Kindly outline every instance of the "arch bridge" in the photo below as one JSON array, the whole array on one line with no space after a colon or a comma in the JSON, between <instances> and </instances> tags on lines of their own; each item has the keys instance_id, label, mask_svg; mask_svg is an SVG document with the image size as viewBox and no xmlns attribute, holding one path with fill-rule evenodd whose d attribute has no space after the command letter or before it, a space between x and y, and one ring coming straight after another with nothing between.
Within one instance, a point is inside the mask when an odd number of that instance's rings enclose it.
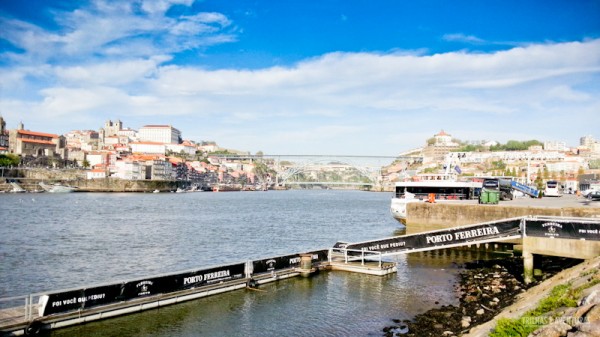
<instances>
[{"instance_id":1,"label":"arch bridge","mask_svg":"<svg viewBox=\"0 0 600 337\"><path fill-rule=\"evenodd\" d=\"M382 186L386 184L382 168L397 163L407 166L416 163L422 163L423 157L401 156L371 156L349 155L294 155L280 154L266 155L221 155L215 157L231 160L246 160L265 163L277 174L272 183L280 186L293 185L335 185L358 186Z\"/></svg>"}]
</instances>

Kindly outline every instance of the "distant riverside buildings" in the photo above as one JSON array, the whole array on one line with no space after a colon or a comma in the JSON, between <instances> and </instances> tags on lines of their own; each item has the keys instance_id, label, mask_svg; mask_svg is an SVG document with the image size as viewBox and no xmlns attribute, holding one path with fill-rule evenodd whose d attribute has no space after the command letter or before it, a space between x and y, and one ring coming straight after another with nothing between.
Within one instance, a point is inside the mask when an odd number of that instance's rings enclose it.
<instances>
[{"instance_id":1,"label":"distant riverside buildings","mask_svg":"<svg viewBox=\"0 0 600 337\"><path fill-rule=\"evenodd\" d=\"M454 142L450 134L446 133L443 129L438 134L434 135L434 137L428 140L427 146L423 149L423 161L425 164L430 162L439 161L437 162L443 161L445 157L449 152L454 151L460 148L460 144Z\"/></svg>"},{"instance_id":2,"label":"distant riverside buildings","mask_svg":"<svg viewBox=\"0 0 600 337\"><path fill-rule=\"evenodd\" d=\"M581 146L585 146L589 148L593 146L592 145L596 143L596 141L594 137L590 135L586 135L588 136L581 137L580 140L580 144Z\"/></svg>"},{"instance_id":3,"label":"distant riverside buildings","mask_svg":"<svg viewBox=\"0 0 600 337\"><path fill-rule=\"evenodd\" d=\"M169 125L146 125L139 129L138 135L139 141L146 142L153 142L167 144L178 144L182 142L181 133L179 130Z\"/></svg>"},{"instance_id":4,"label":"distant riverside buildings","mask_svg":"<svg viewBox=\"0 0 600 337\"><path fill-rule=\"evenodd\" d=\"M0 116L0 154L3 153L7 153L9 149L9 135L7 130L6 129L6 123L3 118L4 117Z\"/></svg>"},{"instance_id":5,"label":"distant riverside buildings","mask_svg":"<svg viewBox=\"0 0 600 337\"><path fill-rule=\"evenodd\" d=\"M54 134L25 130L23 123L19 123L18 129L9 130L9 152L18 155L45 156L53 156L56 154L64 159L66 158L65 141L65 137Z\"/></svg>"},{"instance_id":6,"label":"distant riverside buildings","mask_svg":"<svg viewBox=\"0 0 600 337\"><path fill-rule=\"evenodd\" d=\"M547 151L556 151L565 152L569 150L565 142L557 141L545 141L544 144L543 149Z\"/></svg>"}]
</instances>

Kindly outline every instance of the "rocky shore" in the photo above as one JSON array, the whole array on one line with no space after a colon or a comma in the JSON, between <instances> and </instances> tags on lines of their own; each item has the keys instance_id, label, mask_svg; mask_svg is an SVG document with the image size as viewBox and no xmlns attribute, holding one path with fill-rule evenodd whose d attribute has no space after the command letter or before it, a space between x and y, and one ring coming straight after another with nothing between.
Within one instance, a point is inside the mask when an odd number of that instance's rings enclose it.
<instances>
[{"instance_id":1,"label":"rocky shore","mask_svg":"<svg viewBox=\"0 0 600 337\"><path fill-rule=\"evenodd\" d=\"M417 337L432 336L460 336L468 332L472 327L491 320L506 307L515 302L517 296L536 283L525 285L522 278L523 264L519 257L477 261L465 264L456 288L459 299L459 306L449 305L432 309L422 314L417 315L413 320L394 320L395 325L389 326L383 329L384 336L413 336ZM564 268L567 268L578 262L569 259L547 258L540 267L544 274L539 275L539 280L543 280L555 274Z\"/></svg>"}]
</instances>

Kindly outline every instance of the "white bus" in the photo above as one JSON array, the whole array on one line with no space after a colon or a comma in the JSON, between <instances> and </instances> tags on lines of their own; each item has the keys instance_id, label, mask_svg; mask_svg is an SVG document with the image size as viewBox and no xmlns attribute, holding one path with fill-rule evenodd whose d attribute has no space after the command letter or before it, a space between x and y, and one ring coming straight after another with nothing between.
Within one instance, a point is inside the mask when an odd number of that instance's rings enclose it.
<instances>
[{"instance_id":1,"label":"white bus","mask_svg":"<svg viewBox=\"0 0 600 337\"><path fill-rule=\"evenodd\" d=\"M559 182L554 180L550 180L546 182L546 184L544 194L544 196L553 197L558 197L562 196L561 187Z\"/></svg>"}]
</instances>

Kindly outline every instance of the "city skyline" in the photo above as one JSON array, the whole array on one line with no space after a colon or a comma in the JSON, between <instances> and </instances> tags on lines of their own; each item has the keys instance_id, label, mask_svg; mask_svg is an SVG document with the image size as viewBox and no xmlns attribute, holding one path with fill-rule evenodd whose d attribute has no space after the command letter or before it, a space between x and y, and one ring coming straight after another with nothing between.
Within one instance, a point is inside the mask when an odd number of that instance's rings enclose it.
<instances>
[{"instance_id":1,"label":"city skyline","mask_svg":"<svg viewBox=\"0 0 600 337\"><path fill-rule=\"evenodd\" d=\"M76 129L98 129L107 120L122 120L125 126L135 129L147 124L168 124L180 129L185 139L214 141L227 148L266 153L391 155L418 146L442 128L459 139L564 141L575 146L583 135L600 135L600 1L459 2L452 4L441 1L413 4L390 1L264 2L236 1L230 2L181 0L143 1L94 1L72 2L31 0L0 3L0 113L12 129L22 120L28 130L63 134Z\"/></svg>"}]
</instances>

